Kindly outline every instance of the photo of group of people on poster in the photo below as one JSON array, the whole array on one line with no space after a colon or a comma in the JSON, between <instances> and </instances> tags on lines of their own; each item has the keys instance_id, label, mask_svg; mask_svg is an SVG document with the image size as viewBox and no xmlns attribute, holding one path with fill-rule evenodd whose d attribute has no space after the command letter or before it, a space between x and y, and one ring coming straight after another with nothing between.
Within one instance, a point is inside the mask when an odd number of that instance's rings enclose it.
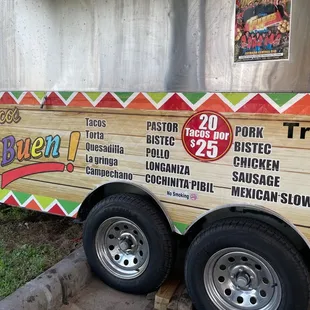
<instances>
[{"instance_id":1,"label":"photo of group of people on poster","mask_svg":"<svg viewBox=\"0 0 310 310\"><path fill-rule=\"evenodd\" d=\"M236 0L235 40L235 62L263 61L264 60L287 60L289 57L290 31L291 13L291 4L292 0Z\"/></svg>"}]
</instances>

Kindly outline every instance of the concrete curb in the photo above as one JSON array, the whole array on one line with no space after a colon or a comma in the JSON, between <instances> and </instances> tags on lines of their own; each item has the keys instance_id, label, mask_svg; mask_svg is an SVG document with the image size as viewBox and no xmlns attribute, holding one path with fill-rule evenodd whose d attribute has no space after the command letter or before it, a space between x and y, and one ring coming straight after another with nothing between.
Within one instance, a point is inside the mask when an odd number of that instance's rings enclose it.
<instances>
[{"instance_id":1,"label":"concrete curb","mask_svg":"<svg viewBox=\"0 0 310 310\"><path fill-rule=\"evenodd\" d=\"M11 295L0 301L0 310L52 310L59 309L62 305L67 303L67 299L77 294L87 283L90 279L92 275L91 271L82 248L80 248L48 270L16 291Z\"/></svg>"}]
</instances>

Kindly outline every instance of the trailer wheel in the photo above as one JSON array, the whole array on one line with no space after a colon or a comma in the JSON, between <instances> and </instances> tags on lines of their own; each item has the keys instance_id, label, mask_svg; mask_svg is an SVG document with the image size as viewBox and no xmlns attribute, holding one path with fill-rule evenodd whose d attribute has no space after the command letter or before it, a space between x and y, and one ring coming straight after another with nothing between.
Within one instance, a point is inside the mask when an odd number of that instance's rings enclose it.
<instances>
[{"instance_id":1,"label":"trailer wheel","mask_svg":"<svg viewBox=\"0 0 310 310\"><path fill-rule=\"evenodd\" d=\"M83 233L83 240L85 252L89 263L94 272L108 285L118 290L129 293L142 294L154 291L160 286L167 277L172 267L174 252L174 242L171 230L166 220L156 208L146 200L140 196L128 194L119 194L108 197L97 204L92 210L87 218Z\"/></svg>"},{"instance_id":2,"label":"trailer wheel","mask_svg":"<svg viewBox=\"0 0 310 310\"><path fill-rule=\"evenodd\" d=\"M250 219L227 219L214 224L200 233L195 239L189 248L186 260L185 273L186 282L189 293L197 310L282 310L303 310L308 309L309 297L309 276L307 268L302 258L293 245L278 231L263 223Z\"/></svg>"}]
</instances>

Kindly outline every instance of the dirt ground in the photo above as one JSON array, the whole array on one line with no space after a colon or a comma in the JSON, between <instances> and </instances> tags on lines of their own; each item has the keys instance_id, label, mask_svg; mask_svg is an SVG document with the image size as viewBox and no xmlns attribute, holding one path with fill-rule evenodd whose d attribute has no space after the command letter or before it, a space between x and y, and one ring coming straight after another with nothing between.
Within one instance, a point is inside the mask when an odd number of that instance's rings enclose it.
<instances>
[{"instance_id":1,"label":"dirt ground","mask_svg":"<svg viewBox=\"0 0 310 310\"><path fill-rule=\"evenodd\" d=\"M28 281L34 278L47 269L69 254L81 245L82 229L82 225L75 223L72 219L59 217L18 208L12 208L0 205L0 299L10 294Z\"/></svg>"},{"instance_id":2,"label":"dirt ground","mask_svg":"<svg viewBox=\"0 0 310 310\"><path fill-rule=\"evenodd\" d=\"M154 300L150 300L145 296L126 294L115 290L111 288L106 285L101 281L94 277L88 285L76 296L71 300L70 300L68 305L64 305L60 310L150 310L154 309Z\"/></svg>"}]
</instances>

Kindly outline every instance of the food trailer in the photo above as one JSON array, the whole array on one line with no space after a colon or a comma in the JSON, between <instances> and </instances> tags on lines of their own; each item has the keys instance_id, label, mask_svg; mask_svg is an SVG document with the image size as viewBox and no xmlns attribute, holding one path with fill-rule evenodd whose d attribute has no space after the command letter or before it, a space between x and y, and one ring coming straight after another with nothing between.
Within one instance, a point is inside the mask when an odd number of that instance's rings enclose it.
<instances>
[{"instance_id":1,"label":"food trailer","mask_svg":"<svg viewBox=\"0 0 310 310\"><path fill-rule=\"evenodd\" d=\"M105 0L48 0L16 1L4 0L1 7L0 38L0 132L1 176L0 202L10 205L78 219L84 223L83 244L89 263L98 276L107 284L119 290L132 293L147 293L158 289L169 275L176 257L176 240L181 238L189 244L184 268L186 285L196 309L245 310L306 310L309 304L310 172L309 156L310 148L309 44L310 40L309 21L310 2L306 0L261 1L239 0Z\"/></svg>"}]
</instances>

